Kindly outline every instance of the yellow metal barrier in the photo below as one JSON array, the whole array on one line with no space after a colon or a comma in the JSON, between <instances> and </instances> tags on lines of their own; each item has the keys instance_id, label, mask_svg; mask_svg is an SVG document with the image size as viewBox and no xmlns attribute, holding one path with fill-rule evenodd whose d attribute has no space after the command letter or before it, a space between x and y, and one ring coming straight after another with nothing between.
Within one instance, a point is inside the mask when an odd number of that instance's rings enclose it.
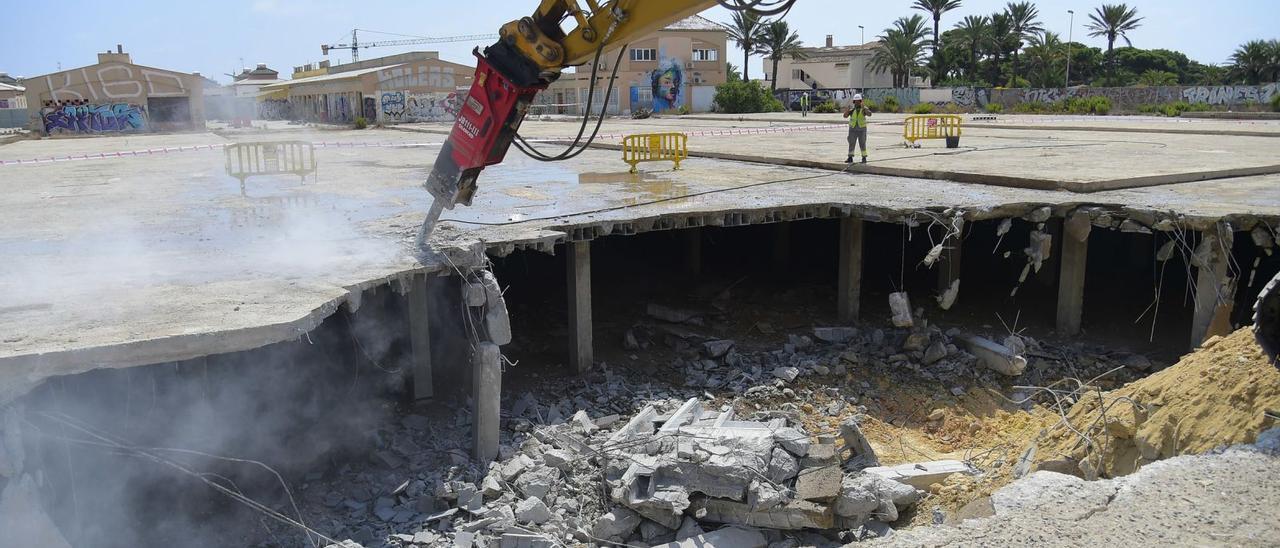
<instances>
[{"instance_id":1,"label":"yellow metal barrier","mask_svg":"<svg viewBox=\"0 0 1280 548\"><path fill-rule=\"evenodd\" d=\"M271 141L269 142L242 142L229 144L224 147L227 174L238 179L243 194L246 180L249 176L262 175L294 174L305 180L307 175L316 173L317 167L313 144L305 141Z\"/></svg>"},{"instance_id":2,"label":"yellow metal barrier","mask_svg":"<svg viewBox=\"0 0 1280 548\"><path fill-rule=\"evenodd\" d=\"M631 135L624 137L622 148L623 154L623 160L631 166L630 172L635 173L637 164L641 162L652 161L664 161L669 160L674 162L674 169L679 169L680 162L688 157L687 146L687 135L682 133L654 133Z\"/></svg>"},{"instance_id":3,"label":"yellow metal barrier","mask_svg":"<svg viewBox=\"0 0 1280 548\"><path fill-rule=\"evenodd\" d=\"M961 125L962 117L958 115L938 114L940 115L913 115L905 118L903 135L909 146L920 147L915 141L923 139L946 139L946 148L958 148L961 134Z\"/></svg>"}]
</instances>

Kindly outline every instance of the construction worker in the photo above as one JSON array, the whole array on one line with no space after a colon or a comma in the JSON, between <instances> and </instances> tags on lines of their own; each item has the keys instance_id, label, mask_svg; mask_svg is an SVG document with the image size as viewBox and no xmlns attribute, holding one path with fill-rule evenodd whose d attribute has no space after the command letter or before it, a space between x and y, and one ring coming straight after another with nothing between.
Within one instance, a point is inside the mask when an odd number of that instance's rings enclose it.
<instances>
[{"instance_id":1,"label":"construction worker","mask_svg":"<svg viewBox=\"0 0 1280 548\"><path fill-rule=\"evenodd\" d=\"M799 99L800 105L800 109L802 113L802 117L806 117L810 107L810 98L808 92L804 92Z\"/></svg>"},{"instance_id":2,"label":"construction worker","mask_svg":"<svg viewBox=\"0 0 1280 548\"><path fill-rule=\"evenodd\" d=\"M850 119L850 126L848 136L848 155L845 163L852 163L855 144L860 145L861 155L861 163L867 163L867 117L871 116L871 111L864 106L862 94L854 94L852 102L843 112L843 116Z\"/></svg>"}]
</instances>

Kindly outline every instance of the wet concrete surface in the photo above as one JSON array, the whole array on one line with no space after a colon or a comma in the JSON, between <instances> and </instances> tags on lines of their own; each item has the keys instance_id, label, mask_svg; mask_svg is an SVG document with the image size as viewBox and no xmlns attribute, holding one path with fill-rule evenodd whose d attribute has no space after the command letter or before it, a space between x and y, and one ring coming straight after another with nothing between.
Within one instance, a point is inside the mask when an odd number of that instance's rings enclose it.
<instances>
[{"instance_id":1,"label":"wet concrete surface","mask_svg":"<svg viewBox=\"0 0 1280 548\"><path fill-rule=\"evenodd\" d=\"M243 196L238 181L223 172L223 154L216 149L54 163L0 167L0 253L7 258L0 272L0 403L24 392L44 378L102 367L125 367L241 350L302 336L360 290L422 270L442 270L451 265L419 262L411 248L413 235L431 201L421 186L444 136L400 131L315 131L291 128L230 135L237 140L280 138L360 145L317 149L318 174L304 182L294 175L250 177ZM590 150L572 161L548 164L526 159L513 150L505 163L485 170L473 207L447 211L432 241L435 249L507 251L518 245L553 246L585 228L587 237L681 226L692 218L714 225L733 215L751 223L844 212L883 217L924 209L962 208L973 218L1019 215L1037 205L1089 203L1175 213L1186 223L1209 223L1223 216L1247 214L1280 218L1280 176L1273 175L1079 195L1075 194L693 158L678 172L663 164L642 164L640 174L630 174L616 151ZM0 147L0 159L79 154L184 144L222 144L228 139L211 133L28 141ZM766 136L718 137L733 146L770 147ZM815 141L826 137L843 147L841 133L813 133ZM779 153L805 155L805 150L794 148Z\"/></svg>"}]
</instances>

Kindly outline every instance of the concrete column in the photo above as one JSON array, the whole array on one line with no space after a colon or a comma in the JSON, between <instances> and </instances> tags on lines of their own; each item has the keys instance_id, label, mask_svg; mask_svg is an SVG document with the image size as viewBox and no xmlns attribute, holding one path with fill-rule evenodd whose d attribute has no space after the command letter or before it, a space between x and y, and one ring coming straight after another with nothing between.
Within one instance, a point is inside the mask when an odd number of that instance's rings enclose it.
<instances>
[{"instance_id":1,"label":"concrete column","mask_svg":"<svg viewBox=\"0 0 1280 548\"><path fill-rule=\"evenodd\" d=\"M428 291L425 274L417 274L412 277L410 289L407 293L409 316L409 330L412 362L413 396L416 400L433 397L433 387L429 319Z\"/></svg>"},{"instance_id":2,"label":"concrete column","mask_svg":"<svg viewBox=\"0 0 1280 548\"><path fill-rule=\"evenodd\" d=\"M696 277L701 275L702 265L702 227L694 227L683 230L685 258L685 265L689 274Z\"/></svg>"},{"instance_id":3,"label":"concrete column","mask_svg":"<svg viewBox=\"0 0 1280 548\"><path fill-rule=\"evenodd\" d=\"M772 262L773 270L778 273L786 272L790 266L790 252L791 226L789 222L780 222L775 224L772 251Z\"/></svg>"},{"instance_id":4,"label":"concrete column","mask_svg":"<svg viewBox=\"0 0 1280 548\"><path fill-rule=\"evenodd\" d=\"M477 344L472 356L473 376L473 454L479 463L488 463L497 458L499 451L501 375L501 353L498 345L488 341Z\"/></svg>"},{"instance_id":5,"label":"concrete column","mask_svg":"<svg viewBox=\"0 0 1280 548\"><path fill-rule=\"evenodd\" d=\"M1081 326L1088 247L1088 240L1092 225L1088 214L1076 211L1063 225L1060 251L1056 321L1056 329L1061 336L1073 336L1079 334Z\"/></svg>"},{"instance_id":6,"label":"concrete column","mask_svg":"<svg viewBox=\"0 0 1280 548\"><path fill-rule=\"evenodd\" d=\"M571 341L570 346L570 365L580 374L588 371L593 366L593 339L592 322L590 241L566 243L569 324Z\"/></svg>"},{"instance_id":7,"label":"concrete column","mask_svg":"<svg viewBox=\"0 0 1280 548\"><path fill-rule=\"evenodd\" d=\"M1205 339L1216 316L1224 316L1229 315L1233 297L1232 292L1233 282L1227 277L1233 238L1229 226L1212 233L1206 233L1192 257L1192 262L1197 268L1195 295L1195 306L1191 334L1191 349L1199 346Z\"/></svg>"},{"instance_id":8,"label":"concrete column","mask_svg":"<svg viewBox=\"0 0 1280 548\"><path fill-rule=\"evenodd\" d=\"M838 318L841 322L848 323L856 322L859 318L862 271L864 230L864 220L852 217L844 217L840 219L837 295Z\"/></svg>"}]
</instances>

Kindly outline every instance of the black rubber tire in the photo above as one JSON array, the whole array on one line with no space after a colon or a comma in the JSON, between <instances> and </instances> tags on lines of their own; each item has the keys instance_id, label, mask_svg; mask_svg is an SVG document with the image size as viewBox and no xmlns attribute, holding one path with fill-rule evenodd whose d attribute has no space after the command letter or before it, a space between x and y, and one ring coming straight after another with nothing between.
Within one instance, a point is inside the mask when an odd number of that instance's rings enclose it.
<instances>
[{"instance_id":1,"label":"black rubber tire","mask_svg":"<svg viewBox=\"0 0 1280 548\"><path fill-rule=\"evenodd\" d=\"M1277 355L1280 351L1280 274L1276 274L1267 284L1260 293L1254 307L1253 326L1255 337L1265 353L1275 366L1280 367L1280 360L1277 360Z\"/></svg>"},{"instance_id":2,"label":"black rubber tire","mask_svg":"<svg viewBox=\"0 0 1280 548\"><path fill-rule=\"evenodd\" d=\"M958 148L960 139L961 138L957 136L952 137L945 137L946 148L951 149Z\"/></svg>"}]
</instances>

